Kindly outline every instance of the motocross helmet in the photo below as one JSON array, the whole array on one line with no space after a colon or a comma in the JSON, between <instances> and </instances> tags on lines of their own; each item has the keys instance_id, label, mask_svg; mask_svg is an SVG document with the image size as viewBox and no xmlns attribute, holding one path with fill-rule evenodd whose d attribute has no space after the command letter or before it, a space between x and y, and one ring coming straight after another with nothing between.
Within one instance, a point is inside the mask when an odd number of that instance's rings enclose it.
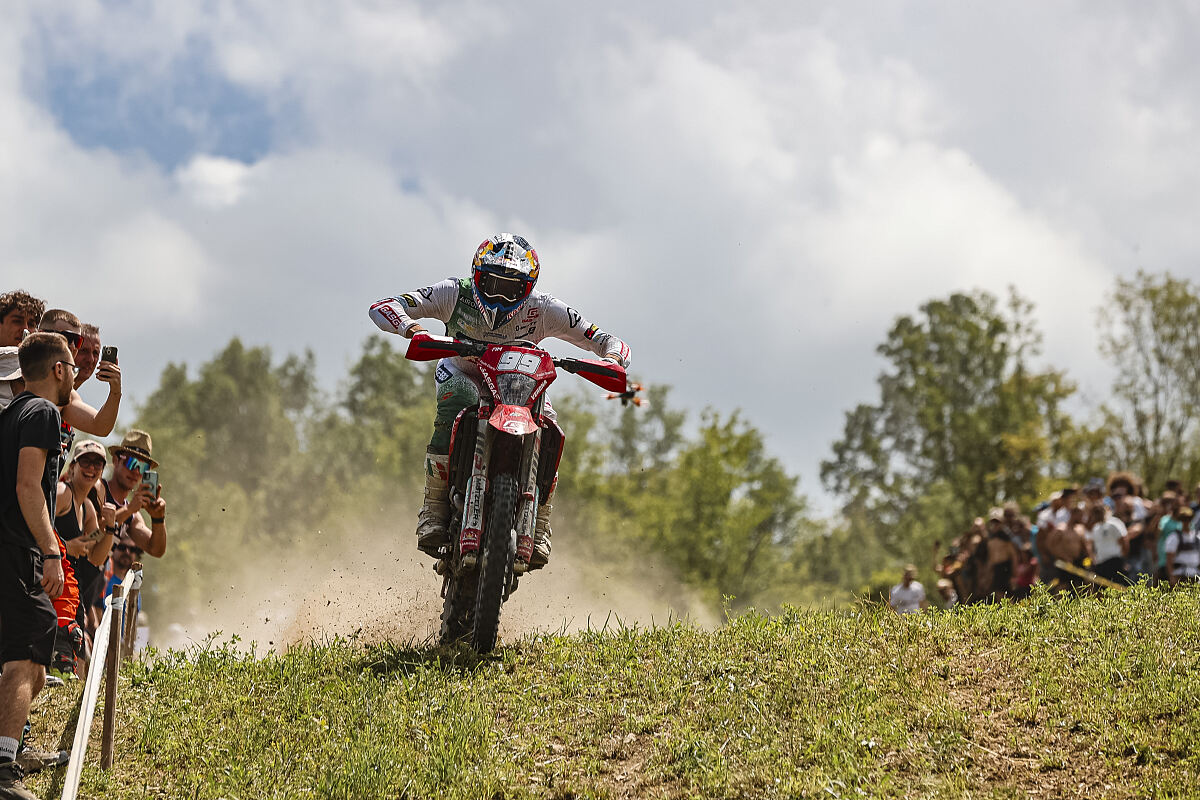
<instances>
[{"instance_id":1,"label":"motocross helmet","mask_svg":"<svg viewBox=\"0 0 1200 800\"><path fill-rule=\"evenodd\" d=\"M490 328L495 330L513 318L534 289L539 273L539 261L536 253L527 240L520 236L501 232L486 240L477 248L472 263L472 293L475 304Z\"/></svg>"}]
</instances>

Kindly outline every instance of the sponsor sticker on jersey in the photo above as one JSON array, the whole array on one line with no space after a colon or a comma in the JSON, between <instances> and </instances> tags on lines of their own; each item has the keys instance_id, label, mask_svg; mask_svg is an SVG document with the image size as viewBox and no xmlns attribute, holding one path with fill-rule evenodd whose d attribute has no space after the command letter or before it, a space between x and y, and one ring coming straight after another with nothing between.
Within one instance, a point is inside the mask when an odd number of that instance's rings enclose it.
<instances>
[{"instance_id":1,"label":"sponsor sticker on jersey","mask_svg":"<svg viewBox=\"0 0 1200 800\"><path fill-rule=\"evenodd\" d=\"M578 312L573 309L568 307L567 312L569 324L569 327L573 329L577 327L582 320L582 316Z\"/></svg>"},{"instance_id":2,"label":"sponsor sticker on jersey","mask_svg":"<svg viewBox=\"0 0 1200 800\"><path fill-rule=\"evenodd\" d=\"M420 289L418 293L427 301L429 301L432 299L434 291L434 287L427 287Z\"/></svg>"},{"instance_id":3,"label":"sponsor sticker on jersey","mask_svg":"<svg viewBox=\"0 0 1200 800\"><path fill-rule=\"evenodd\" d=\"M452 376L452 372L443 365L439 364L435 372L435 381L438 383L443 383L449 380Z\"/></svg>"},{"instance_id":4,"label":"sponsor sticker on jersey","mask_svg":"<svg viewBox=\"0 0 1200 800\"><path fill-rule=\"evenodd\" d=\"M589 340L593 339L599 331L598 326L593 324L588 327L584 333L585 338Z\"/></svg>"},{"instance_id":5,"label":"sponsor sticker on jersey","mask_svg":"<svg viewBox=\"0 0 1200 800\"><path fill-rule=\"evenodd\" d=\"M410 294L405 294L401 295L399 299L404 302L406 306L410 308L414 308L417 306L417 302L414 297Z\"/></svg>"},{"instance_id":6,"label":"sponsor sticker on jersey","mask_svg":"<svg viewBox=\"0 0 1200 800\"><path fill-rule=\"evenodd\" d=\"M397 313L390 305L384 304L377 309L382 316L398 331L403 325L402 321Z\"/></svg>"}]
</instances>

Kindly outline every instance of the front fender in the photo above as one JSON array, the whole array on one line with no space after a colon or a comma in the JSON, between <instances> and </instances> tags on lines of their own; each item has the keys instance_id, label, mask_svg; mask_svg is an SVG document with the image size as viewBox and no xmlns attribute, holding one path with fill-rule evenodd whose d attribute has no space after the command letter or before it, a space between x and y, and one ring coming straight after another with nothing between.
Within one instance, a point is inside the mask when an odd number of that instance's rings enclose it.
<instances>
[{"instance_id":1,"label":"front fender","mask_svg":"<svg viewBox=\"0 0 1200 800\"><path fill-rule=\"evenodd\" d=\"M489 419L489 424L501 432L518 436L522 436L533 433L538 430L538 425L534 422L530 410L524 406L506 405L497 405Z\"/></svg>"}]
</instances>

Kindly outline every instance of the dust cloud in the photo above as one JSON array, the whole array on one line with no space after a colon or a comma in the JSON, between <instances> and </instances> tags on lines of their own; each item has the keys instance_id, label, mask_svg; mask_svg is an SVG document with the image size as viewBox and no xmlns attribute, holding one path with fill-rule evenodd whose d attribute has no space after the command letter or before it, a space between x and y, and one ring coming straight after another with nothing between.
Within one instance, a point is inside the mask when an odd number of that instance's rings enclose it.
<instances>
[{"instance_id":1,"label":"dust cloud","mask_svg":"<svg viewBox=\"0 0 1200 800\"><path fill-rule=\"evenodd\" d=\"M237 635L243 648L255 643L258 651L279 650L304 642L352 636L362 642L436 643L442 604L440 593L442 579L432 569L432 559L416 551L414 534L404 525L402 530L371 530L370 526L353 527L339 536L322 532L317 541L243 567L241 573L226 573L210 590L203 613L185 623L174 622L155 636L155 646L183 648L219 632L221 640ZM547 567L525 577L502 611L501 642L511 642L529 634L566 632L617 624L651 626L684 619L699 627L716 628L720 617L665 566L643 553L601 557L583 542L573 542L568 534L555 532L553 557Z\"/></svg>"}]
</instances>

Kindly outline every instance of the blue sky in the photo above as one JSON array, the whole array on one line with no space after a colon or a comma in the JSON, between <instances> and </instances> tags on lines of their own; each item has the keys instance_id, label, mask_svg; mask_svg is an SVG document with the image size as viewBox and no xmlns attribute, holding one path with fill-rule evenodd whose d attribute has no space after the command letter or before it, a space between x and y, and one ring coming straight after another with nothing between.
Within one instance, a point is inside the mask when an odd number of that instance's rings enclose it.
<instances>
[{"instance_id":1,"label":"blue sky","mask_svg":"<svg viewBox=\"0 0 1200 800\"><path fill-rule=\"evenodd\" d=\"M372 300L460 273L478 241L491 232L514 229L534 242L544 262L543 285L631 343L639 377L673 385L680 404L743 410L822 504L816 466L840 431L843 411L874 396L876 346L895 317L931 297L977 287L1002 294L1011 283L1036 302L1047 355L1082 385L1084 407L1103 401L1110 378L1095 348L1095 321L1115 277L1142 268L1200 278L1193 221L1200 217L1200 77L1196 68L1198 5L1077 2L999 4L927 3L689 3L576 5L382 2L296 3L286 15L266 0L44 4L17 2L0 40L0 209L8 221L0 236L5 285L24 286L101 324L107 341L120 345L133 396L145 398L168 359L199 364L235 334L282 353L310 346L332 382L372 330L365 311Z\"/></svg>"}]
</instances>

